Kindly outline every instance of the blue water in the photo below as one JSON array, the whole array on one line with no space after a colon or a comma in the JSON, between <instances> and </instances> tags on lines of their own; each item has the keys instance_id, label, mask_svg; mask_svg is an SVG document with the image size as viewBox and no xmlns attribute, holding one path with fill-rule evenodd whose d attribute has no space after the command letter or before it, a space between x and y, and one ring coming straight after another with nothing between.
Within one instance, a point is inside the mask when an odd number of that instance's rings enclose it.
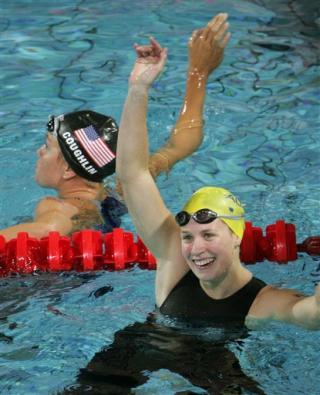
<instances>
[{"instance_id":1,"label":"blue water","mask_svg":"<svg viewBox=\"0 0 320 395\"><path fill-rule=\"evenodd\" d=\"M160 176L159 185L168 206L175 212L194 189L204 184L227 186L245 203L248 219L262 228L280 218L296 224L298 241L320 232L319 208L320 120L319 115L320 19L316 1L214 1L134 0L33 2L25 0L1 1L0 30L0 77L1 81L0 132L0 192L1 228L30 218L38 199L55 191L42 190L34 183L33 176L37 147L43 144L47 115L88 108L109 114L119 120L127 88L127 78L134 60L133 42L145 42L150 34L170 49L166 71L151 91L149 114L150 145L153 151L166 139L179 111L183 96L187 61L186 44L192 30L208 22L210 16L222 11L229 12L232 35L222 66L212 75L208 88L205 113L205 139L199 151L176 166L169 176ZM0 328L0 394L53 394L64 387L73 385L78 369L85 365L101 347L112 342L114 333L128 324L143 320L154 307L153 281L155 273L137 268L126 272L86 274L53 274L1 279ZM245 372L260 383L267 395L319 394L320 370L318 360L319 334L275 323L263 330L255 331L239 345L230 344ZM296 288L311 294L320 276L319 258L303 255L296 261L282 266L266 262L250 266L255 275L278 286ZM148 381L136 394L173 394L193 387L185 379L167 370L151 373ZM133 230L130 219L126 216L123 227ZM96 291L104 287L110 291L99 297Z\"/></svg>"}]
</instances>

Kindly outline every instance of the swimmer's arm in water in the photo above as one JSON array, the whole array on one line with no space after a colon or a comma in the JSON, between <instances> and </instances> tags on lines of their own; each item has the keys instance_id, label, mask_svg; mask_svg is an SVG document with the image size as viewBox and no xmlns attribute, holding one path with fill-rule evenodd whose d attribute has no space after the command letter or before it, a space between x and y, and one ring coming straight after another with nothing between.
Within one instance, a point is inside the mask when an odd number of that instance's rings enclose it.
<instances>
[{"instance_id":1,"label":"swimmer's arm in water","mask_svg":"<svg viewBox=\"0 0 320 395\"><path fill-rule=\"evenodd\" d=\"M76 208L68 204L62 202L58 199L49 197L41 200L37 205L33 222L27 223L23 223L9 227L0 231L0 234L4 236L7 241L16 237L19 232L27 232L31 238L32 237L40 238L46 236L51 231L58 231L62 235L66 235L70 233L73 225L72 218L77 212Z\"/></svg>"},{"instance_id":2,"label":"swimmer's arm in water","mask_svg":"<svg viewBox=\"0 0 320 395\"><path fill-rule=\"evenodd\" d=\"M154 178L164 171L168 172L175 163L190 155L199 147L202 142L203 136L203 113L207 82L210 75L222 62L225 47L230 39L230 34L227 30L229 26L227 22L228 14L219 14L212 19L204 28L194 31L189 41L189 60L186 85L186 90L183 103L179 117L175 126L172 131L167 143L149 158L149 169Z\"/></svg>"},{"instance_id":3,"label":"swimmer's arm in water","mask_svg":"<svg viewBox=\"0 0 320 395\"><path fill-rule=\"evenodd\" d=\"M314 296L306 296L294 290L286 289L281 289L270 286L268 286L261 290L251 308L250 309L247 321L249 324L248 326L252 326L250 323L259 322L260 320L267 321L271 320L286 322L309 329L318 330L320 329L320 285L317 285Z\"/></svg>"}]
</instances>

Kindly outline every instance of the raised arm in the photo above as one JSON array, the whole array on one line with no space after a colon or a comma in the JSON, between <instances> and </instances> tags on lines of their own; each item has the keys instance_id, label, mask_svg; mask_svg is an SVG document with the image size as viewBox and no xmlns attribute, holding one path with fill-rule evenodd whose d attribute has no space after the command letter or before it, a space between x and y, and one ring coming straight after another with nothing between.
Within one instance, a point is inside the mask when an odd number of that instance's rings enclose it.
<instances>
[{"instance_id":1,"label":"raised arm","mask_svg":"<svg viewBox=\"0 0 320 395\"><path fill-rule=\"evenodd\" d=\"M204 28L194 31L189 41L189 61L187 75L186 87L184 99L179 117L166 144L150 157L149 164L150 171L154 177L158 176L161 172L168 172L175 163L190 155L199 147L202 142L203 136L203 113L206 91L206 87L208 79L212 72L219 66L222 61L225 47L229 40L231 34L227 32L229 25L227 21L228 14L218 14Z\"/></svg>"},{"instance_id":2,"label":"raised arm","mask_svg":"<svg viewBox=\"0 0 320 395\"><path fill-rule=\"evenodd\" d=\"M147 115L148 92L152 83L162 70L166 61L167 51L161 47L155 40L151 38L151 45L143 47L135 46L138 57L129 80L129 89L121 120L118 139L116 171L118 178L121 183L125 201L137 231L147 246L155 256L157 260L156 291L157 304L161 305L168 294L189 268L181 253L180 229L162 199L149 169L149 154L146 119ZM197 145L190 149L190 140L188 134L193 132L192 120L202 116L204 93L205 86L201 86L203 77L206 82L207 74L202 75L203 69L197 69L192 62L191 67L193 73L188 92L191 102L188 102L185 110L183 109L178 123L181 127L187 120L191 122L191 127L181 128L181 132L172 133L171 142L162 153L172 153L173 163L191 152ZM200 57L204 46L211 46L213 42L222 50L230 37L226 32L227 27L223 22L214 33L210 26L202 30L203 35L199 32L194 33L191 41L197 42L198 56ZM191 87L198 87L201 93L202 99L195 94L196 99L194 104ZM202 135L202 129L196 129L201 131L201 139L198 135L194 141L201 141ZM215 67L219 64L222 58L219 57Z\"/></svg>"},{"instance_id":3,"label":"raised arm","mask_svg":"<svg viewBox=\"0 0 320 395\"><path fill-rule=\"evenodd\" d=\"M129 88L121 119L118 140L116 169L117 175L121 183L125 201L138 232L153 253L157 255L160 251L157 246L155 233L158 233L166 219L171 217L162 200L149 170L148 165L149 154L146 119L147 115L148 93L150 86L163 69L167 58L167 50L161 47L152 37L149 46L136 46L137 58L129 79Z\"/></svg>"},{"instance_id":4,"label":"raised arm","mask_svg":"<svg viewBox=\"0 0 320 395\"><path fill-rule=\"evenodd\" d=\"M186 263L181 255L180 240L180 232L172 215L165 206L148 167L148 159L149 155L146 120L147 112L148 91L153 81L163 69L167 55L167 50L162 48L155 40L151 38L151 45L148 50L141 51L139 47L136 47L138 57L129 80L129 88L121 119L117 147L116 173L121 183L125 201L137 231L145 243L157 259L156 286L156 299L158 306L162 303L170 291L180 278L187 272L188 268Z\"/></svg>"}]
</instances>

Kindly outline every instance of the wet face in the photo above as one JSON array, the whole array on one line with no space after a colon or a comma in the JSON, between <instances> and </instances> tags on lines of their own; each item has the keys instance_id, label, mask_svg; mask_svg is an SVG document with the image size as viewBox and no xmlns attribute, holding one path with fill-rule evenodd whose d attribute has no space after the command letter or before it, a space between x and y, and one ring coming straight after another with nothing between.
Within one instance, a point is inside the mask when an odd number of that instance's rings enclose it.
<instances>
[{"instance_id":1,"label":"wet face","mask_svg":"<svg viewBox=\"0 0 320 395\"><path fill-rule=\"evenodd\" d=\"M191 219L187 225L181 227L181 237L182 253L193 273L202 281L213 281L218 283L224 279L228 274L234 261L239 259L239 240L224 222L218 219L208 224L199 224Z\"/></svg>"},{"instance_id":2,"label":"wet face","mask_svg":"<svg viewBox=\"0 0 320 395\"><path fill-rule=\"evenodd\" d=\"M43 187L52 188L57 188L62 178L63 172L66 166L66 164L63 158L58 142L55 137L48 133L45 143L40 147L37 152L38 156L38 160L36 165L35 174L35 179L37 183Z\"/></svg>"}]
</instances>

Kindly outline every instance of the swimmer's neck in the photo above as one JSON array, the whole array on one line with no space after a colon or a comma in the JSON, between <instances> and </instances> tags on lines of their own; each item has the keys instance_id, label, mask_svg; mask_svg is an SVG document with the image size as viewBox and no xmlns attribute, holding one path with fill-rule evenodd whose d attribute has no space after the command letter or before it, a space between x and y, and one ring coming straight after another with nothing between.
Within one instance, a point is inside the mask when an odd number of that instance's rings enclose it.
<instances>
[{"instance_id":1,"label":"swimmer's neck","mask_svg":"<svg viewBox=\"0 0 320 395\"><path fill-rule=\"evenodd\" d=\"M63 186L57 190L59 199L74 199L95 200L103 200L106 196L106 192L102 185L98 183L92 183L88 184L78 184Z\"/></svg>"},{"instance_id":2,"label":"swimmer's neck","mask_svg":"<svg viewBox=\"0 0 320 395\"><path fill-rule=\"evenodd\" d=\"M252 278L252 274L249 270L242 266L240 262L236 262L238 263L234 263L232 267L226 275L212 281L200 281L200 285L204 292L210 297L214 299L223 299L228 297L232 295L245 286Z\"/></svg>"}]
</instances>

